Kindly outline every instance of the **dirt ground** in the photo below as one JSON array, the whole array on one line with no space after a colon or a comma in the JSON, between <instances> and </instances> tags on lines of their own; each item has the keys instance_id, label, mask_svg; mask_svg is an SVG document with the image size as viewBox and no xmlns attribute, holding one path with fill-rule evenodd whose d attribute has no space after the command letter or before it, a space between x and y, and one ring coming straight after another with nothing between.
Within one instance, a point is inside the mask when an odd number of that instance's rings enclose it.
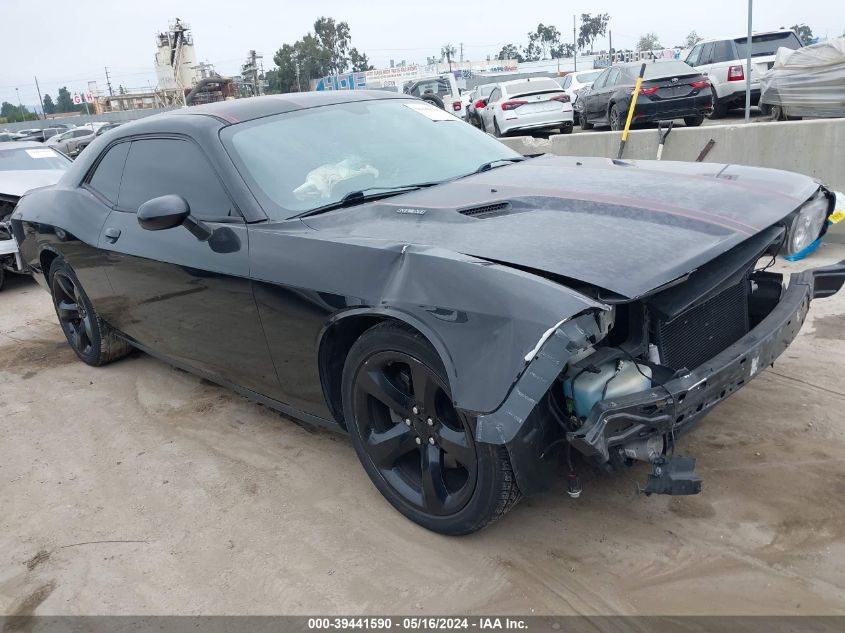
<instances>
[{"instance_id":1,"label":"dirt ground","mask_svg":"<svg viewBox=\"0 0 845 633\"><path fill-rule=\"evenodd\" d=\"M0 295L0 614L45 614L845 614L845 339L845 295L815 302L800 336L775 365L722 405L681 441L679 452L695 456L705 489L696 497L639 497L635 482L645 482L645 467L618 474L586 472L582 498L568 498L562 476L549 493L522 501L501 523L463 539L442 537L418 528L392 509L369 482L345 436L307 428L229 392L139 353L100 370L78 362L61 335L48 295L28 279L17 278ZM807 261L788 266L791 271L845 259L845 246L827 245Z\"/></svg>"}]
</instances>

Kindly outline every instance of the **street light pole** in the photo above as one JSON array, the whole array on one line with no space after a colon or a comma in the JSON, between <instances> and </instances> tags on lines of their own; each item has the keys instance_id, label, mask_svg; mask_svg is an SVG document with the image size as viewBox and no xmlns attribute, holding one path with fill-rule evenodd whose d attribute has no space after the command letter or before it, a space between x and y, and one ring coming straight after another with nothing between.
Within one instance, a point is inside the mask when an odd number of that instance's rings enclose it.
<instances>
[{"instance_id":1,"label":"street light pole","mask_svg":"<svg viewBox=\"0 0 845 633\"><path fill-rule=\"evenodd\" d=\"M748 14L747 37L746 48L747 48L746 71L746 86L745 109L745 123L750 122L751 94L751 64L752 30L753 0L748 0Z\"/></svg>"},{"instance_id":2,"label":"street light pole","mask_svg":"<svg viewBox=\"0 0 845 633\"><path fill-rule=\"evenodd\" d=\"M18 115L22 117L23 117L23 110L19 94L19 90L16 86L15 90L16 90L17 99L19 104ZM23 120L23 118L20 119Z\"/></svg>"}]
</instances>

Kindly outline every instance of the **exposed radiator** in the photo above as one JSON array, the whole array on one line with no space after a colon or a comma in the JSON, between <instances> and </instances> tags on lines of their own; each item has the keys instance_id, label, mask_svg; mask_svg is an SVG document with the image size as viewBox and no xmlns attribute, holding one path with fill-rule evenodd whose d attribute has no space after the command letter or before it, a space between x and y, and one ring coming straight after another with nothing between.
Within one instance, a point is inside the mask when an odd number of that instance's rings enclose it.
<instances>
[{"instance_id":1,"label":"exposed radiator","mask_svg":"<svg viewBox=\"0 0 845 633\"><path fill-rule=\"evenodd\" d=\"M676 369L684 368L695 369L749 332L748 283L744 278L741 283L728 288L717 295L691 308L669 321L658 321L654 329L655 341L659 351L661 364Z\"/></svg>"}]
</instances>

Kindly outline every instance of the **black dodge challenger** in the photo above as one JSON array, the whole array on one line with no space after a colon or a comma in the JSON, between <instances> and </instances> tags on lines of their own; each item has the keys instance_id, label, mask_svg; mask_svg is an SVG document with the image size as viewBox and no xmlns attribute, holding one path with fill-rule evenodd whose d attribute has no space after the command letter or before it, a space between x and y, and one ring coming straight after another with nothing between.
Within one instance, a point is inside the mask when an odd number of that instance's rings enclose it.
<instances>
[{"instance_id":1,"label":"black dodge challenger","mask_svg":"<svg viewBox=\"0 0 845 633\"><path fill-rule=\"evenodd\" d=\"M563 456L569 456L571 494L580 493L574 463L621 469L639 459L653 464L645 491L684 495L700 490L692 459L675 454L677 438L707 412L773 362L798 333L812 299L832 295L845 281L845 262L784 278L765 268L789 240L795 249L817 237L834 205L830 191L800 174L727 165L643 162L546 156L527 159L440 109L410 97L379 92L334 92L262 97L184 109L127 124L95 140L57 184L22 196L11 224L25 262L52 296L61 327L81 361L102 366L138 348L302 420L346 429L369 477L394 507L426 528L451 535L472 532L503 515L523 496L545 488Z\"/></svg>"}]
</instances>

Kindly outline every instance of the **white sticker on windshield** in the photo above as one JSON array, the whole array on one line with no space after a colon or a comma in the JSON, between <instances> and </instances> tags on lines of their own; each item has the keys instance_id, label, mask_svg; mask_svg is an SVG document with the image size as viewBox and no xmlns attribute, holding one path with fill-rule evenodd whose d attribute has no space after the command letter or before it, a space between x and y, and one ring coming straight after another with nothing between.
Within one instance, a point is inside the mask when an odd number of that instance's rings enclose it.
<instances>
[{"instance_id":1,"label":"white sticker on windshield","mask_svg":"<svg viewBox=\"0 0 845 633\"><path fill-rule=\"evenodd\" d=\"M405 102L404 105L409 108L425 116L434 121L453 121L458 120L456 117L446 111L423 101L418 102Z\"/></svg>"},{"instance_id":2,"label":"white sticker on windshield","mask_svg":"<svg viewBox=\"0 0 845 633\"><path fill-rule=\"evenodd\" d=\"M36 149L25 149L26 153L32 158L37 158L35 159L44 158L51 158L55 156L51 149L44 149L38 148Z\"/></svg>"}]
</instances>

